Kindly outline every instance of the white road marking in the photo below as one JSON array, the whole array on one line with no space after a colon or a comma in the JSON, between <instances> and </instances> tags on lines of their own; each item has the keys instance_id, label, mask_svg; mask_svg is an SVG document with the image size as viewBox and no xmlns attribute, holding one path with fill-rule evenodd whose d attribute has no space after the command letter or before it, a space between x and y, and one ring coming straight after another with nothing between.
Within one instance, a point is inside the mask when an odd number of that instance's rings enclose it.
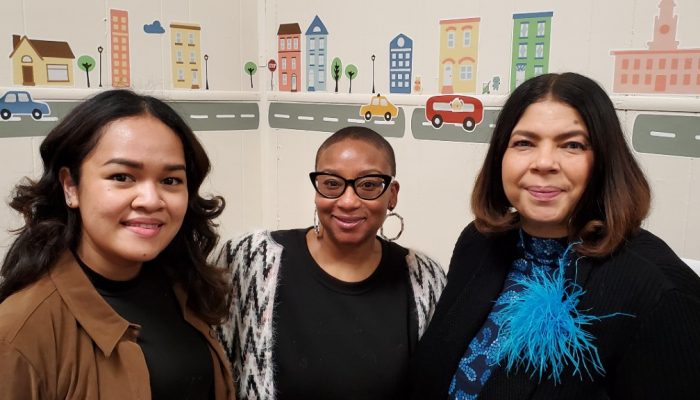
<instances>
[{"instance_id":1,"label":"white road marking","mask_svg":"<svg viewBox=\"0 0 700 400\"><path fill-rule=\"evenodd\" d=\"M275 119L276 118L280 118L289 119L290 117L289 115L285 114L274 114Z\"/></svg>"},{"instance_id":2,"label":"white road marking","mask_svg":"<svg viewBox=\"0 0 700 400\"><path fill-rule=\"evenodd\" d=\"M700 142L700 135L696 135L695 138L695 140L699 140Z\"/></svg>"},{"instance_id":3,"label":"white road marking","mask_svg":"<svg viewBox=\"0 0 700 400\"><path fill-rule=\"evenodd\" d=\"M493 123L491 123L487 126L490 128L495 128L496 125Z\"/></svg>"},{"instance_id":4,"label":"white road marking","mask_svg":"<svg viewBox=\"0 0 700 400\"><path fill-rule=\"evenodd\" d=\"M676 136L676 134L675 133L667 132L655 131L651 131L650 134L652 136L664 138L675 138Z\"/></svg>"},{"instance_id":5,"label":"white road marking","mask_svg":"<svg viewBox=\"0 0 700 400\"><path fill-rule=\"evenodd\" d=\"M365 120L361 119L348 118L347 121L347 122L356 123L365 123Z\"/></svg>"},{"instance_id":6,"label":"white road marking","mask_svg":"<svg viewBox=\"0 0 700 400\"><path fill-rule=\"evenodd\" d=\"M339 121L338 118L329 117L325 117L324 116L323 121L328 122L337 122Z\"/></svg>"},{"instance_id":7,"label":"white road marking","mask_svg":"<svg viewBox=\"0 0 700 400\"><path fill-rule=\"evenodd\" d=\"M374 123L380 125L394 125L395 123L395 121L393 120L388 121L382 120L375 120Z\"/></svg>"},{"instance_id":8,"label":"white road marking","mask_svg":"<svg viewBox=\"0 0 700 400\"><path fill-rule=\"evenodd\" d=\"M7 121L20 121L22 120L21 117L17 116L11 116L10 118L6 120L4 119L0 119L0 121L4 122Z\"/></svg>"},{"instance_id":9,"label":"white road marking","mask_svg":"<svg viewBox=\"0 0 700 400\"><path fill-rule=\"evenodd\" d=\"M255 118L255 114L241 114L241 118ZM287 117L288 119L288 116Z\"/></svg>"},{"instance_id":10,"label":"white road marking","mask_svg":"<svg viewBox=\"0 0 700 400\"><path fill-rule=\"evenodd\" d=\"M193 119L208 119L208 115L190 115L190 118Z\"/></svg>"},{"instance_id":11,"label":"white road marking","mask_svg":"<svg viewBox=\"0 0 700 400\"><path fill-rule=\"evenodd\" d=\"M297 116L298 120L302 120L313 121L314 119L314 117L310 116Z\"/></svg>"},{"instance_id":12,"label":"white road marking","mask_svg":"<svg viewBox=\"0 0 700 400\"><path fill-rule=\"evenodd\" d=\"M43 121L50 122L57 121L58 119L58 117L43 117L39 120L37 121L41 122L45 122Z\"/></svg>"},{"instance_id":13,"label":"white road marking","mask_svg":"<svg viewBox=\"0 0 700 400\"><path fill-rule=\"evenodd\" d=\"M233 114L218 114L217 113L216 118L226 119L235 118L235 115Z\"/></svg>"},{"instance_id":14,"label":"white road marking","mask_svg":"<svg viewBox=\"0 0 700 400\"><path fill-rule=\"evenodd\" d=\"M422 126L431 126L432 124L431 122L427 121L426 122L422 122Z\"/></svg>"}]
</instances>

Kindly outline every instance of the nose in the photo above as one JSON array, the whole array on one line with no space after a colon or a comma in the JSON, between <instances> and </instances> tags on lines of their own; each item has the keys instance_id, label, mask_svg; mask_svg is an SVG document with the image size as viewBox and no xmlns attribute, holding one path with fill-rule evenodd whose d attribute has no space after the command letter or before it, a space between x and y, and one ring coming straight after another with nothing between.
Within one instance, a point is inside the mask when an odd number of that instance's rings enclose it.
<instances>
[{"instance_id":1,"label":"nose","mask_svg":"<svg viewBox=\"0 0 700 400\"><path fill-rule=\"evenodd\" d=\"M165 206L165 202L162 197L157 184L153 182L143 182L138 186L131 206L136 209L141 209L152 212L160 209Z\"/></svg>"},{"instance_id":2,"label":"nose","mask_svg":"<svg viewBox=\"0 0 700 400\"><path fill-rule=\"evenodd\" d=\"M341 207L348 208L352 208L356 207L360 204L361 200L357 195L353 186L352 185L348 185L343 193L337 200L337 204Z\"/></svg>"},{"instance_id":3,"label":"nose","mask_svg":"<svg viewBox=\"0 0 700 400\"><path fill-rule=\"evenodd\" d=\"M534 153L533 168L534 169L541 172L552 172L558 170L558 162L556 149L552 146L546 145L540 145Z\"/></svg>"}]
</instances>

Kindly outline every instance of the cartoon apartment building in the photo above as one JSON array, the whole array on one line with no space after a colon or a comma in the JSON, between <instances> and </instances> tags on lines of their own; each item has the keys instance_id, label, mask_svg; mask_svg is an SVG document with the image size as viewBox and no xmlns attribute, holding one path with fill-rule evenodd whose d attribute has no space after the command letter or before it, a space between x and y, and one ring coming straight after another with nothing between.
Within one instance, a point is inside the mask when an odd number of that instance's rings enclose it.
<instances>
[{"instance_id":1,"label":"cartoon apartment building","mask_svg":"<svg viewBox=\"0 0 700 400\"><path fill-rule=\"evenodd\" d=\"M307 91L326 91L326 85L327 39L329 33L317 14L305 33L306 37L306 68L308 77L307 80Z\"/></svg>"},{"instance_id":2,"label":"cartoon apartment building","mask_svg":"<svg viewBox=\"0 0 700 400\"><path fill-rule=\"evenodd\" d=\"M700 93L700 48L688 49L678 49L679 43L676 39L676 30L679 16L673 14L674 0L662 0L659 5L659 13L654 19L654 31L652 41L648 42L648 49L636 50L619 50L610 52L615 58L615 64L613 92L622 93L663 93L696 94Z\"/></svg>"},{"instance_id":3,"label":"cartoon apartment building","mask_svg":"<svg viewBox=\"0 0 700 400\"><path fill-rule=\"evenodd\" d=\"M36 85L53 86L72 86L74 82L74 61L75 57L67 42L30 39L26 36L12 35L13 50L10 55L13 73L13 84L18 85L32 86Z\"/></svg>"},{"instance_id":4,"label":"cartoon apartment building","mask_svg":"<svg viewBox=\"0 0 700 400\"><path fill-rule=\"evenodd\" d=\"M191 89L199 89L201 84L200 41L200 36L201 28L198 24L175 23L170 24L171 36L171 50L172 82L174 88Z\"/></svg>"},{"instance_id":5,"label":"cartoon apartment building","mask_svg":"<svg viewBox=\"0 0 700 400\"><path fill-rule=\"evenodd\" d=\"M299 91L301 86L301 50L300 41L301 31L298 23L290 23L288 24L280 24L278 31L278 35L279 85L279 90L295 92Z\"/></svg>"},{"instance_id":6,"label":"cartoon apartment building","mask_svg":"<svg viewBox=\"0 0 700 400\"><path fill-rule=\"evenodd\" d=\"M478 46L479 37L480 17L472 18L440 20L440 64L438 80L440 92L445 94L456 93L470 93L476 90Z\"/></svg>"},{"instance_id":7,"label":"cartoon apartment building","mask_svg":"<svg viewBox=\"0 0 700 400\"><path fill-rule=\"evenodd\" d=\"M512 59L510 83L511 91L528 79L548 72L550 51L551 23L553 12L536 12L532 13L519 13L513 14L513 22Z\"/></svg>"},{"instance_id":8,"label":"cartoon apartment building","mask_svg":"<svg viewBox=\"0 0 700 400\"><path fill-rule=\"evenodd\" d=\"M130 62L128 18L128 12L124 10L110 9L111 54L111 65L112 87L128 87L131 85L130 78Z\"/></svg>"},{"instance_id":9,"label":"cartoon apartment building","mask_svg":"<svg viewBox=\"0 0 700 400\"><path fill-rule=\"evenodd\" d=\"M389 49L390 55L390 93L411 93L411 86L413 59L413 40L403 34L398 34L390 43Z\"/></svg>"}]
</instances>

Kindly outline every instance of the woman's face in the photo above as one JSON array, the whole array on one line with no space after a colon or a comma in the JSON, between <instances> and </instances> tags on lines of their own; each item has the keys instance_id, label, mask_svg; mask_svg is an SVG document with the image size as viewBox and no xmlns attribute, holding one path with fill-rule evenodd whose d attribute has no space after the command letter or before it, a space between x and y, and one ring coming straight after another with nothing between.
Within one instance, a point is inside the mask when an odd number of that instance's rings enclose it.
<instances>
[{"instance_id":1,"label":"woman's face","mask_svg":"<svg viewBox=\"0 0 700 400\"><path fill-rule=\"evenodd\" d=\"M390 186L379 198L372 200L364 200L358 197L352 187L348 187L340 197L335 199L328 199L316 193L315 202L324 237L340 247L351 245L360 245L374 240L377 232L383 223L388 209L396 206L399 187L398 182L392 182ZM391 176L391 168L386 154L372 145L364 141L352 139L347 139L332 145L321 152L316 167L317 171L335 174L346 179L353 179L370 174L382 174Z\"/></svg>"},{"instance_id":2,"label":"woman's face","mask_svg":"<svg viewBox=\"0 0 700 400\"><path fill-rule=\"evenodd\" d=\"M181 141L173 131L159 120L149 115L143 115L115 120L106 126L95 147L82 162L79 185L75 185L66 168L61 170L61 180L70 206L79 210L82 226L77 252L81 259L97 272L110 279L119 280L130 279L137 274L142 263L154 258L169 244L181 227L188 205L188 194L183 147Z\"/></svg>"},{"instance_id":3,"label":"woman's face","mask_svg":"<svg viewBox=\"0 0 700 400\"><path fill-rule=\"evenodd\" d=\"M571 215L587 186L594 160L587 128L578 112L566 103L550 100L530 104L514 128L502 161L502 180L505 193L512 206L519 212L523 229L530 234L541 237L563 237L568 235L568 222Z\"/></svg>"}]
</instances>

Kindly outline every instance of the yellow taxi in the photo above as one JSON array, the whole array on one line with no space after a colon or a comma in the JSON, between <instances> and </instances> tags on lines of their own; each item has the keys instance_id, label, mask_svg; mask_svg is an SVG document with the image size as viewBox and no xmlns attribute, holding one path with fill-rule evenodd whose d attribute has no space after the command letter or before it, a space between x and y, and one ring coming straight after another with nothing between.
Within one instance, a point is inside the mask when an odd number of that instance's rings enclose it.
<instances>
[{"instance_id":1,"label":"yellow taxi","mask_svg":"<svg viewBox=\"0 0 700 400\"><path fill-rule=\"evenodd\" d=\"M384 96L378 94L372 98L369 104L362 105L360 109L359 115L364 117L368 122L373 116L382 117L387 121L398 116L398 108L393 104Z\"/></svg>"}]
</instances>

